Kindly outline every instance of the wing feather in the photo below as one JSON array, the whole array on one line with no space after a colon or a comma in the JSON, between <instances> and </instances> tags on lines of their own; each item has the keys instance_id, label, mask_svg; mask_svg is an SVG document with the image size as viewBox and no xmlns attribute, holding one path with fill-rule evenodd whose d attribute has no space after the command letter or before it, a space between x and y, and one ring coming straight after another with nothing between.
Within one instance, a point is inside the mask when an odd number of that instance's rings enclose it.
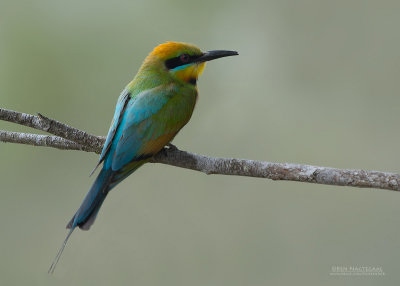
<instances>
[{"instance_id":1,"label":"wing feather","mask_svg":"<svg viewBox=\"0 0 400 286\"><path fill-rule=\"evenodd\" d=\"M97 164L90 174L90 176L93 174L100 164L104 161L105 157L108 153L112 144L111 144L115 136L118 127L121 123L122 118L130 98L130 93L126 88L121 94L117 102L117 103L113 119L111 123L111 125L104 145L99 160Z\"/></svg>"},{"instance_id":2,"label":"wing feather","mask_svg":"<svg viewBox=\"0 0 400 286\"><path fill-rule=\"evenodd\" d=\"M106 168L110 167L115 171L120 170L126 165L136 160L141 160L150 157L160 151L167 143L171 141L179 130L187 123L191 116L196 101L197 91L193 89L183 90L172 85L166 86L159 86L141 93L129 100L119 125L112 140L112 144L109 148L109 154L106 158L105 163Z\"/></svg>"}]
</instances>

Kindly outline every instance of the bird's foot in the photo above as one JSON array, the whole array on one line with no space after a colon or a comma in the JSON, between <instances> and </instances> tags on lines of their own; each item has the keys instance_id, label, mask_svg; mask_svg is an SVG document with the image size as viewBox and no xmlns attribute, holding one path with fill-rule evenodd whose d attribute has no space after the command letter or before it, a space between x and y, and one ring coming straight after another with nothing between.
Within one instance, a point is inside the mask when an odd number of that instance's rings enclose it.
<instances>
[{"instance_id":1,"label":"bird's foot","mask_svg":"<svg viewBox=\"0 0 400 286\"><path fill-rule=\"evenodd\" d=\"M166 145L168 148L168 150L174 151L178 151L179 150L176 146L171 143L169 143Z\"/></svg>"}]
</instances>

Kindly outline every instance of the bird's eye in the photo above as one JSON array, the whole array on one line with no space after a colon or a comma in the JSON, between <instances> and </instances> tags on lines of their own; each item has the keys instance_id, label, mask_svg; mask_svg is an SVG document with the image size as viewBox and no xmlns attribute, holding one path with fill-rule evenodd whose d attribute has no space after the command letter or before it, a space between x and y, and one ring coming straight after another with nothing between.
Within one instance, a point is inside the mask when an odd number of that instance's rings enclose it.
<instances>
[{"instance_id":1,"label":"bird's eye","mask_svg":"<svg viewBox=\"0 0 400 286\"><path fill-rule=\"evenodd\" d=\"M190 57L188 54L181 54L179 58L182 63L187 63L189 61Z\"/></svg>"}]
</instances>

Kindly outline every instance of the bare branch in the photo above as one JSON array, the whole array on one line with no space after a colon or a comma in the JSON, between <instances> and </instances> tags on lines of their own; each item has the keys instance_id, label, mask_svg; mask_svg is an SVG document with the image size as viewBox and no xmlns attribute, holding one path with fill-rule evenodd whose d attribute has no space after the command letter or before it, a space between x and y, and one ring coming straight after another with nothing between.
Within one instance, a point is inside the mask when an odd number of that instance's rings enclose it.
<instances>
[{"instance_id":1,"label":"bare branch","mask_svg":"<svg viewBox=\"0 0 400 286\"><path fill-rule=\"evenodd\" d=\"M3 120L34 128L40 130L47 132L54 135L58 136L85 146L93 148L97 150L102 148L105 138L92 135L52 119L46 117L40 114L37 116L32 115L9 110L0 108L0 120Z\"/></svg>"},{"instance_id":2,"label":"bare branch","mask_svg":"<svg viewBox=\"0 0 400 286\"><path fill-rule=\"evenodd\" d=\"M264 178L275 180L282 180L304 182L321 184L367 188L374 188L400 191L400 174L373 171L338 169L326 167L285 163L276 163L239 159L217 158L209 157L179 150L173 146L166 148L153 157L151 162L165 164L198 171L208 174L214 174L244 176ZM92 135L41 115L35 116L8 110L0 109L0 119L39 129L55 135L55 136L0 131L0 141L50 147L66 150L79 150L100 153L105 138Z\"/></svg>"},{"instance_id":3,"label":"bare branch","mask_svg":"<svg viewBox=\"0 0 400 286\"><path fill-rule=\"evenodd\" d=\"M345 169L339 169L327 167L286 163L275 163L251 160L228 158L217 158L200 155L184 151L164 149L153 158L153 162L166 164L174 166L198 171L209 174L231 175L264 178L275 180L282 180L341 186L346 186L366 188L374 188L400 191L400 174L372 171Z\"/></svg>"},{"instance_id":4,"label":"bare branch","mask_svg":"<svg viewBox=\"0 0 400 286\"><path fill-rule=\"evenodd\" d=\"M23 144L31 145L36 146L40 146L51 147L63 150L79 150L88 152L92 152L101 153L96 149L85 146L65 139L57 136L45 135L26 133L13 132L0 130L0 141L5 142Z\"/></svg>"}]
</instances>

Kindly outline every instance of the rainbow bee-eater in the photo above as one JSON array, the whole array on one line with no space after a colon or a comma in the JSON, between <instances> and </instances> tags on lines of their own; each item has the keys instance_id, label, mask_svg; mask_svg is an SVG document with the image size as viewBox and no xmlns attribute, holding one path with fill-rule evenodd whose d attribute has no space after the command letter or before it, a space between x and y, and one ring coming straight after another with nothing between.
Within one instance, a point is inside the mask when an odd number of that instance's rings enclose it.
<instances>
[{"instance_id":1,"label":"rainbow bee-eater","mask_svg":"<svg viewBox=\"0 0 400 286\"><path fill-rule=\"evenodd\" d=\"M48 272L53 272L65 246L75 227L86 230L93 224L101 206L110 190L140 167L147 162L175 137L180 130L190 120L198 96L197 81L203 70L207 61L229 56L238 55L235 51L218 50L203 52L196 46L184 43L168 42L158 46L147 56L135 77L125 88L119 96L114 115L99 161L95 169L101 164L103 165L101 170L78 210L67 225L70 230Z\"/></svg>"}]
</instances>

